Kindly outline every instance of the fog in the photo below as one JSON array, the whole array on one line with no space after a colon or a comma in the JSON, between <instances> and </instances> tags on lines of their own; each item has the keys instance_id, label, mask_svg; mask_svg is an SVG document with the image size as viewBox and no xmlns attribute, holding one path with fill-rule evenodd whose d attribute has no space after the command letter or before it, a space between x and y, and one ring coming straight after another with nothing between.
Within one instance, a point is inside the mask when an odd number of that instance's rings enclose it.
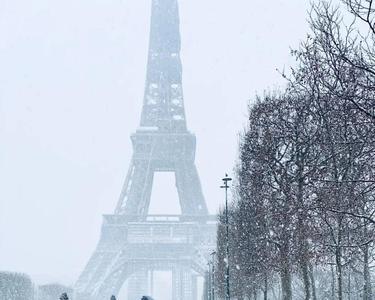
<instances>
[{"instance_id":1,"label":"fog","mask_svg":"<svg viewBox=\"0 0 375 300\"><path fill-rule=\"evenodd\" d=\"M139 125L144 90L151 0L122 1L74 0L59 1L37 0L1 0L0 6L0 270L26 272L38 283L55 282L73 284L95 248L100 232L102 214L113 212L125 178L132 152L129 136ZM205 197L211 213L215 213L223 202L223 191L219 189L220 181L225 172L231 173L235 163L238 145L238 135L246 122L248 100L267 88L285 84L276 68L283 69L293 64L289 51L305 37L308 25L306 21L309 1L293 0L255 1L243 0L228 1L218 0L180 0L184 94L188 128L197 135L196 163L199 171ZM170 176L161 176L155 183L151 206L156 212L178 210L177 204L171 205L162 192L174 184Z\"/></svg>"}]
</instances>

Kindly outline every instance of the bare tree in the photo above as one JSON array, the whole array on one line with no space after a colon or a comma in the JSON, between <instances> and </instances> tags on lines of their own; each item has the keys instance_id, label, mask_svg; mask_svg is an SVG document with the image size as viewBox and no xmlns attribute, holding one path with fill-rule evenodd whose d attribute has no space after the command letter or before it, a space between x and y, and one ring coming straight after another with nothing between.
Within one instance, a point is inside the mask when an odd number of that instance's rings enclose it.
<instances>
[{"instance_id":1,"label":"bare tree","mask_svg":"<svg viewBox=\"0 0 375 300\"><path fill-rule=\"evenodd\" d=\"M232 208L232 261L240 265L240 270L232 270L235 282L234 286L240 297L244 294L255 300L261 290L265 300L274 286L274 273L279 275L283 300L291 300L296 284L292 289L292 278L298 278L298 292L305 300L326 298L343 300L347 297L351 299L373 299L370 267L374 247L375 201L375 102L374 15L372 0L343 0L354 18L352 23L346 27L338 9L323 0L314 5L310 15L311 33L298 50L292 51L297 60L297 66L292 72L287 89L283 92L270 93L257 99L256 103L250 106L249 123L241 139L236 200ZM366 37L358 27L358 19L369 27ZM218 248L223 247L219 229ZM331 282L331 289L325 289L328 278Z\"/></svg>"},{"instance_id":2,"label":"bare tree","mask_svg":"<svg viewBox=\"0 0 375 300\"><path fill-rule=\"evenodd\" d=\"M24 274L5 272L0 272L0 299L13 299L26 300L30 300L34 299L34 288L33 284L31 280L28 276Z\"/></svg>"}]
</instances>

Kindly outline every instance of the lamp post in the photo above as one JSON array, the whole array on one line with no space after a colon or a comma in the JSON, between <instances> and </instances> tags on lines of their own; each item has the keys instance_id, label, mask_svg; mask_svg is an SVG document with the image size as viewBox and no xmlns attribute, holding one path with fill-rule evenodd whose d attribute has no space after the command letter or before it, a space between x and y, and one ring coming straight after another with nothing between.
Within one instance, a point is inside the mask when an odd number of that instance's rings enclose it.
<instances>
[{"instance_id":1,"label":"lamp post","mask_svg":"<svg viewBox=\"0 0 375 300\"><path fill-rule=\"evenodd\" d=\"M207 266L208 264L208 272L207 276L208 274L207 283L207 298L208 300L212 300L211 288L212 278L212 274L211 261L208 261Z\"/></svg>"},{"instance_id":2,"label":"lamp post","mask_svg":"<svg viewBox=\"0 0 375 300\"><path fill-rule=\"evenodd\" d=\"M224 185L220 187L225 189L225 213L226 233L226 283L226 300L230 300L230 279L229 260L229 230L228 209L228 189L229 187L228 182L232 180L232 178L228 177L228 174L225 174L225 176L222 180L224 183Z\"/></svg>"},{"instance_id":3,"label":"lamp post","mask_svg":"<svg viewBox=\"0 0 375 300\"><path fill-rule=\"evenodd\" d=\"M214 251L211 253L212 259L212 264L211 285L211 300L215 300L215 259L216 251Z\"/></svg>"}]
</instances>

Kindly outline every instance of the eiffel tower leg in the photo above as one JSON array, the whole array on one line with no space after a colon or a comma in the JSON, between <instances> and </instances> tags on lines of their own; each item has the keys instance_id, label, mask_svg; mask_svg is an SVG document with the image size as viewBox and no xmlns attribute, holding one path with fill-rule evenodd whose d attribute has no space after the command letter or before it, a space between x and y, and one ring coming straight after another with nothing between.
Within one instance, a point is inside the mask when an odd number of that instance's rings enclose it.
<instances>
[{"instance_id":1,"label":"eiffel tower leg","mask_svg":"<svg viewBox=\"0 0 375 300\"><path fill-rule=\"evenodd\" d=\"M180 279L181 275L180 268L176 266L175 266L172 271L172 299L175 300L181 300L181 277Z\"/></svg>"},{"instance_id":2,"label":"eiffel tower leg","mask_svg":"<svg viewBox=\"0 0 375 300\"><path fill-rule=\"evenodd\" d=\"M180 300L179 287L180 283L179 276L179 272L177 267L173 267L172 272L172 299L175 300Z\"/></svg>"},{"instance_id":3,"label":"eiffel tower leg","mask_svg":"<svg viewBox=\"0 0 375 300\"><path fill-rule=\"evenodd\" d=\"M89 297L88 299L94 295L96 290L98 286L101 286L106 279L105 276L108 270L110 270L112 265L116 259L117 252L101 252L95 251L94 254L90 260L81 276L76 284L75 289L77 296L77 300L83 300Z\"/></svg>"},{"instance_id":4,"label":"eiffel tower leg","mask_svg":"<svg viewBox=\"0 0 375 300\"><path fill-rule=\"evenodd\" d=\"M191 296L191 300L197 300L198 298L198 279L196 275L192 275L192 283Z\"/></svg>"},{"instance_id":5,"label":"eiffel tower leg","mask_svg":"<svg viewBox=\"0 0 375 300\"><path fill-rule=\"evenodd\" d=\"M128 300L138 300L142 298L142 296L147 295L149 291L149 282L148 273L147 269L143 268L135 273L129 278L128 289Z\"/></svg>"},{"instance_id":6,"label":"eiffel tower leg","mask_svg":"<svg viewBox=\"0 0 375 300\"><path fill-rule=\"evenodd\" d=\"M153 295L154 293L154 271L152 268L150 271L149 278L150 276L149 281L149 285L150 295Z\"/></svg>"},{"instance_id":7,"label":"eiffel tower leg","mask_svg":"<svg viewBox=\"0 0 375 300\"><path fill-rule=\"evenodd\" d=\"M176 174L176 184L179 196L181 209L183 215L204 215L208 214L207 207L203 195L200 182L198 173L195 164L192 162L187 162L181 161L176 167L175 176Z\"/></svg>"},{"instance_id":8,"label":"eiffel tower leg","mask_svg":"<svg viewBox=\"0 0 375 300\"><path fill-rule=\"evenodd\" d=\"M185 300L193 300L192 296L193 288L193 278L191 270L187 269L183 269L182 272L182 299Z\"/></svg>"},{"instance_id":9,"label":"eiffel tower leg","mask_svg":"<svg viewBox=\"0 0 375 300\"><path fill-rule=\"evenodd\" d=\"M151 160L144 159L146 160L133 159L132 163L130 168L122 191L120 197L116 210L116 214L121 214L134 215L143 216L147 215L150 199L151 194L154 171Z\"/></svg>"},{"instance_id":10,"label":"eiffel tower leg","mask_svg":"<svg viewBox=\"0 0 375 300\"><path fill-rule=\"evenodd\" d=\"M193 295L196 294L196 285L193 276L192 272L189 268L182 266L176 266L172 272L172 278L173 282L172 289L172 296L173 300L196 300L196 296Z\"/></svg>"}]
</instances>

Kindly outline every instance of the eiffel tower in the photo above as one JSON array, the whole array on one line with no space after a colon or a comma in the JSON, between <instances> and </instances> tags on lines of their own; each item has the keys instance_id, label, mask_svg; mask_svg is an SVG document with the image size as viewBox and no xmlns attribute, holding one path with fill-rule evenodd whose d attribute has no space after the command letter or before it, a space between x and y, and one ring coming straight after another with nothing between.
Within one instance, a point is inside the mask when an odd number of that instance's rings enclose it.
<instances>
[{"instance_id":1,"label":"eiffel tower","mask_svg":"<svg viewBox=\"0 0 375 300\"><path fill-rule=\"evenodd\" d=\"M179 12L177 0L152 0L152 9L147 74L142 113L139 127L131 137L133 148L133 155L123 188L114 214L104 216L100 239L96 249L75 285L76 300L100 300L109 299L111 295L117 295L126 281L128 300L138 300L142 295L153 294L153 272L158 271L168 271L172 273L172 300L197 300L197 278L205 275L206 267L209 254L216 244L216 216L210 216L204 199L197 170L194 162L195 158L196 138L187 128L185 115L182 82L182 68L180 56ZM148 215L150 202L154 172L174 172L181 211L181 215ZM169 195L165 195L166 202Z\"/></svg>"}]
</instances>

